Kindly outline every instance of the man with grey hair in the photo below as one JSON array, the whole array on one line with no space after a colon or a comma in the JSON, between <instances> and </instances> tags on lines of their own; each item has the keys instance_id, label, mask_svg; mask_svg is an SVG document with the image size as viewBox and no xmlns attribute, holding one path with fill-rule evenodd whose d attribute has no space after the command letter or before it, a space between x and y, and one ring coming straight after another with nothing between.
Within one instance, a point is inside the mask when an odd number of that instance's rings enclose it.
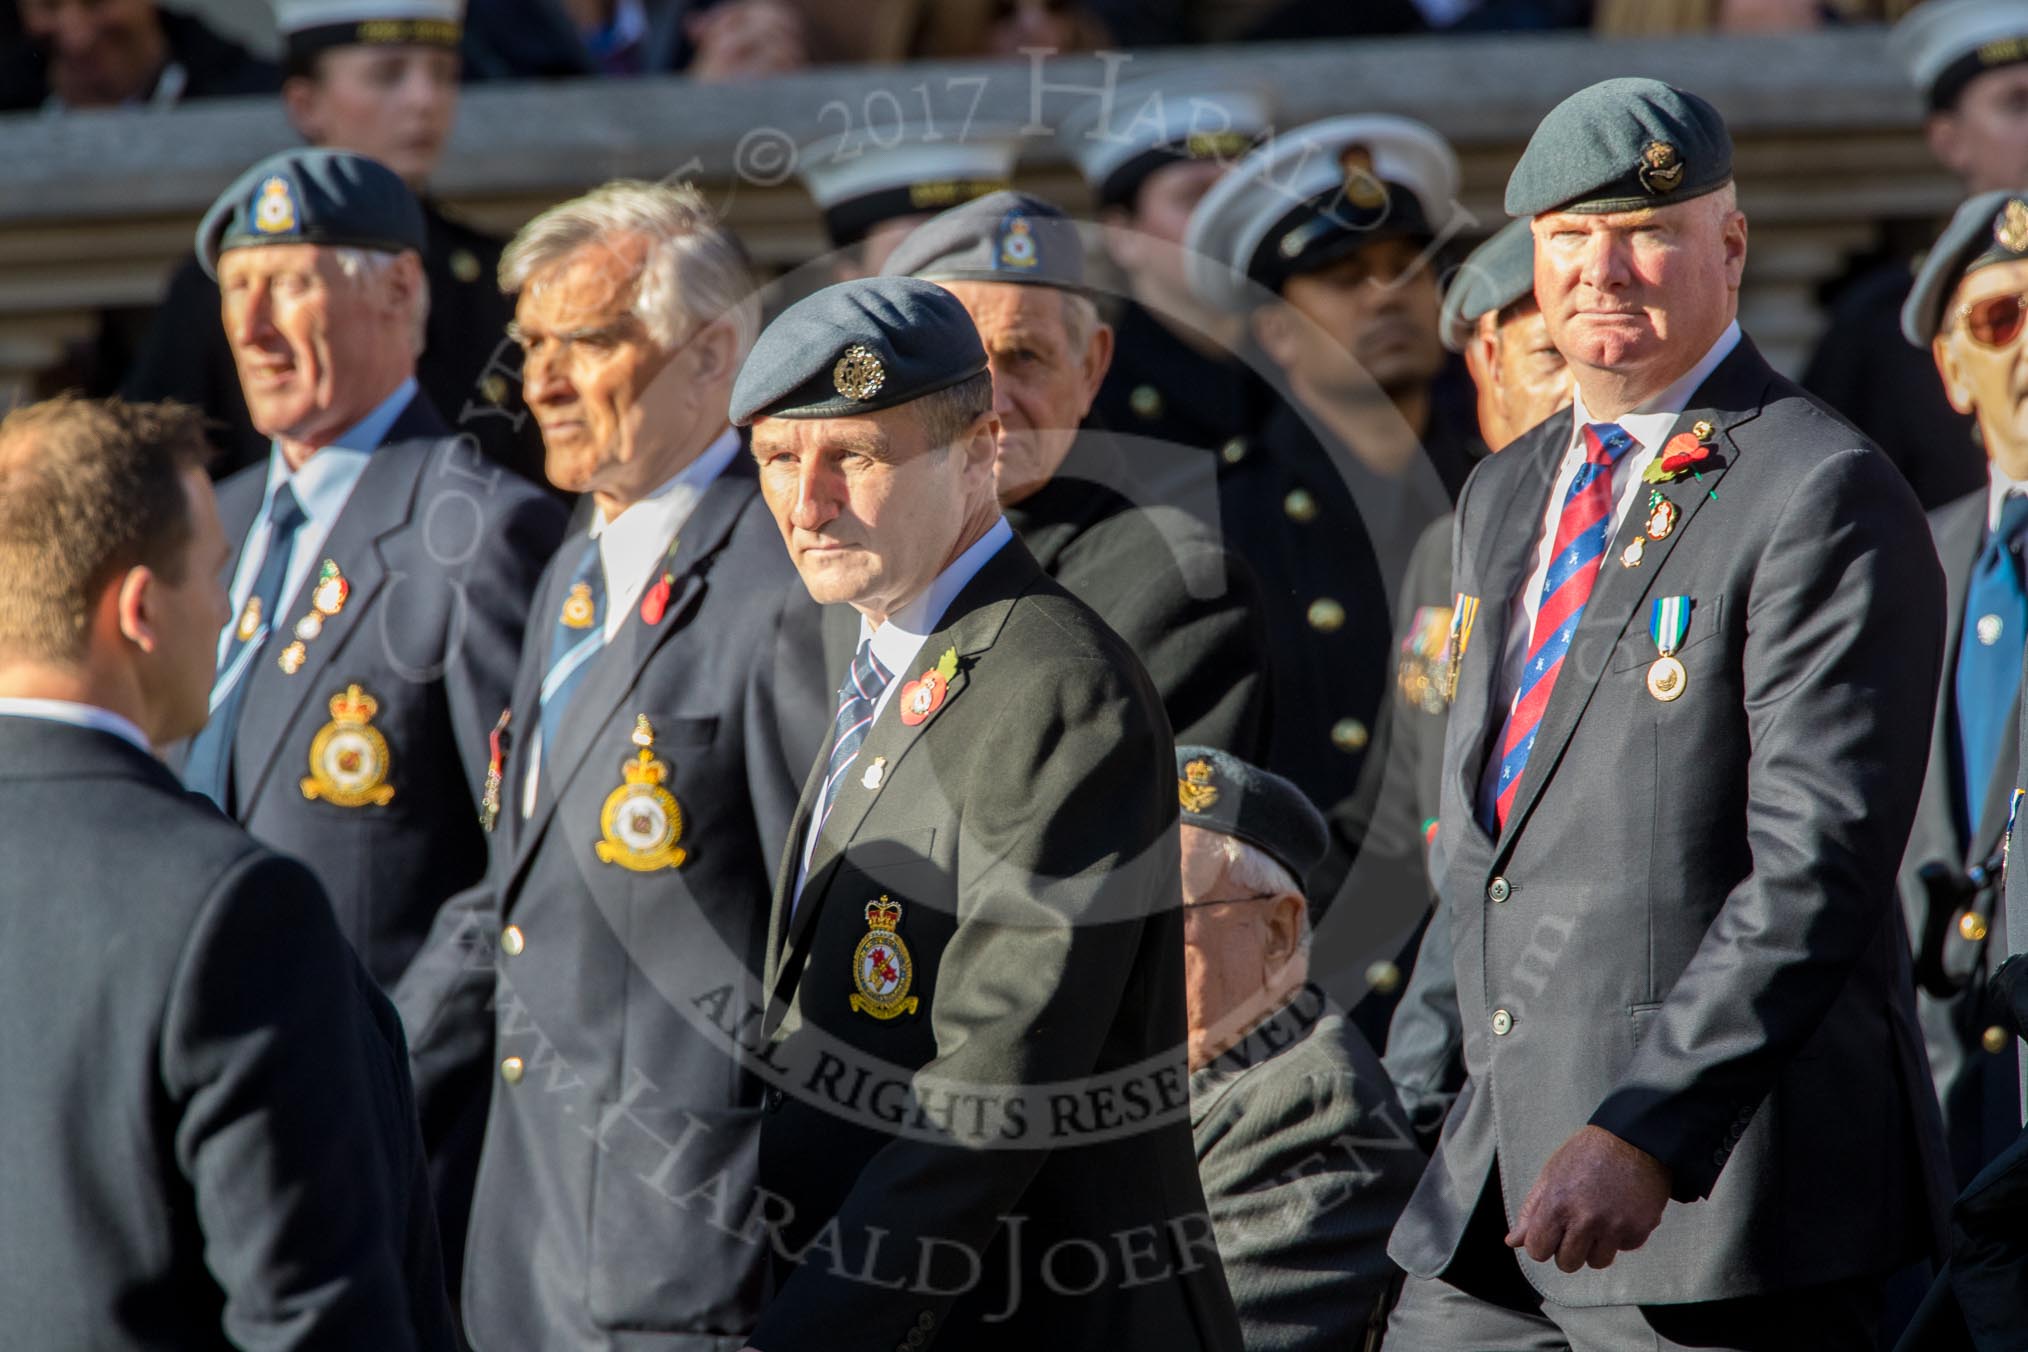
<instances>
[{"instance_id":1,"label":"man with grey hair","mask_svg":"<svg viewBox=\"0 0 2028 1352\"><path fill-rule=\"evenodd\" d=\"M513 335L525 353L524 396L541 426L551 482L589 500L542 581L512 700L495 733L485 814L493 829L494 866L486 882L447 906L425 956L398 992L423 1102L449 1109L489 1056L497 1058L473 1204L462 1308L474 1344L698 1352L735 1345L757 1319L766 1246L745 1243L677 1200L714 1176L743 1207L752 1190L762 1085L738 1060L732 1037L755 1002L774 873L824 712L823 671L809 662L815 710L797 725L796 641L781 623L793 600L807 604L727 413L732 380L757 332L758 304L744 252L693 187L619 180L549 210L525 226L503 255L501 286L519 293Z\"/></svg>"},{"instance_id":2,"label":"man with grey hair","mask_svg":"<svg viewBox=\"0 0 2028 1352\"><path fill-rule=\"evenodd\" d=\"M1309 932L1324 906L1305 900L1304 881L1326 854L1325 819L1294 784L1211 747L1177 747L1192 1132L1200 1175L1225 1272L1250 1352L1317 1352L1361 1346L1394 1274L1386 1253L1386 1237L1421 1174L1423 1158L1380 1062L1358 1028L1309 979Z\"/></svg>"},{"instance_id":3,"label":"man with grey hair","mask_svg":"<svg viewBox=\"0 0 2028 1352\"><path fill-rule=\"evenodd\" d=\"M998 420L996 488L1007 519L1046 573L1087 604L1128 643L1156 683L1176 736L1252 756L1267 737L1267 635L1258 585L1247 563L1226 550L1193 518L1161 502L1170 495L1164 478L1143 472L1109 436L1081 428L1112 359L1113 336L1085 290L1083 248L1076 226L1053 203L1004 190L951 209L920 226L889 257L884 272L936 282L964 303L987 349ZM834 643L834 667L844 659Z\"/></svg>"}]
</instances>

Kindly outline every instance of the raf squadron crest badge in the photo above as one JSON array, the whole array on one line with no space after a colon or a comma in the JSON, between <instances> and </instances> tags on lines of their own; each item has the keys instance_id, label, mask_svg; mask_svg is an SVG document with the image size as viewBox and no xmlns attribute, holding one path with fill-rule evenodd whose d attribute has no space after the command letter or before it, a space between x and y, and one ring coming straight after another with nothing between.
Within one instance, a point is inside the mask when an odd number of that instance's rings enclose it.
<instances>
[{"instance_id":1,"label":"raf squadron crest badge","mask_svg":"<svg viewBox=\"0 0 2028 1352\"><path fill-rule=\"evenodd\" d=\"M653 755L654 732L645 715L639 715L630 740L640 749L633 758L622 762L623 782L608 795L601 810L600 823L603 839L593 846L598 859L638 873L680 867L688 853L678 845L684 828L680 805L665 785L670 773L669 765Z\"/></svg>"},{"instance_id":2,"label":"raf squadron crest badge","mask_svg":"<svg viewBox=\"0 0 2028 1352\"><path fill-rule=\"evenodd\" d=\"M855 949L852 960L855 992L849 999L849 1008L883 1021L916 1012L920 1000L908 994L913 980L913 957L897 933L903 909L885 894L866 904L865 915L869 929Z\"/></svg>"},{"instance_id":3,"label":"raf squadron crest badge","mask_svg":"<svg viewBox=\"0 0 2028 1352\"><path fill-rule=\"evenodd\" d=\"M387 782L390 755L387 741L371 722L380 705L356 683L330 699L328 707L333 719L313 737L309 754L310 775L300 780L300 789L305 799L326 801L341 807L387 806L396 792Z\"/></svg>"},{"instance_id":4,"label":"raf squadron crest badge","mask_svg":"<svg viewBox=\"0 0 2028 1352\"><path fill-rule=\"evenodd\" d=\"M1216 804L1221 792L1213 783L1213 768L1208 761L1200 758L1186 762L1183 776L1178 782L1179 803L1184 810L1193 814L1201 814Z\"/></svg>"}]
</instances>

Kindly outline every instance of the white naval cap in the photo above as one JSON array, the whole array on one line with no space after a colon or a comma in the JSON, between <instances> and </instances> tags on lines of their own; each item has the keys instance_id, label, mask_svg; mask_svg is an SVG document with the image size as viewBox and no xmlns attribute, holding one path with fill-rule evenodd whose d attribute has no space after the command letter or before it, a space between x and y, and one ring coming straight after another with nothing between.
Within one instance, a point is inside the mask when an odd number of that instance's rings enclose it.
<instances>
[{"instance_id":1,"label":"white naval cap","mask_svg":"<svg viewBox=\"0 0 2028 1352\"><path fill-rule=\"evenodd\" d=\"M1384 113L1333 117L1280 134L1251 153L1211 188L1192 214L1186 237L1186 262L1191 289L1206 303L1225 310L1244 309L1258 288L1277 293L1289 278L1323 268L1375 239L1403 236L1431 239L1447 235L1463 211L1457 202L1461 171L1454 150L1433 128L1412 119Z\"/></svg>"},{"instance_id":2,"label":"white naval cap","mask_svg":"<svg viewBox=\"0 0 2028 1352\"><path fill-rule=\"evenodd\" d=\"M457 48L461 37L465 0L275 0L276 21L290 71L303 72L320 52L342 46L417 45Z\"/></svg>"},{"instance_id":3,"label":"white naval cap","mask_svg":"<svg viewBox=\"0 0 2028 1352\"><path fill-rule=\"evenodd\" d=\"M1896 24L1889 36L1890 50L1906 69L1934 112L1953 107L1967 85L1985 71L2028 61L2028 5L2021 0L1924 0Z\"/></svg>"},{"instance_id":4,"label":"white naval cap","mask_svg":"<svg viewBox=\"0 0 2028 1352\"><path fill-rule=\"evenodd\" d=\"M1064 121L1057 138L1063 151L1078 164L1099 205L1131 207L1143 182L1158 168L1182 161L1214 160L1231 165L1247 155L1272 128L1271 106L1266 94L1252 89L1194 90L1175 79L1146 81L1117 88L1110 99L1089 99Z\"/></svg>"},{"instance_id":5,"label":"white naval cap","mask_svg":"<svg viewBox=\"0 0 2028 1352\"><path fill-rule=\"evenodd\" d=\"M1009 187L1022 142L1018 127L976 123L959 128L905 123L893 129L867 128L838 133L798 149L797 172L823 216L830 241L839 248L858 242L881 223L908 216L932 215Z\"/></svg>"}]
</instances>

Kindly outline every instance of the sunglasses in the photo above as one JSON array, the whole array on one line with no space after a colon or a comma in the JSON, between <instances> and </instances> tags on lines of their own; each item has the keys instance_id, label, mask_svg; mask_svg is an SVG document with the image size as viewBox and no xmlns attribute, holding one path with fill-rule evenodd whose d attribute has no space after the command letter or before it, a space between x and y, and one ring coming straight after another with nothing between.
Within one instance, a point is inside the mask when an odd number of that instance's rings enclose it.
<instances>
[{"instance_id":1,"label":"sunglasses","mask_svg":"<svg viewBox=\"0 0 2028 1352\"><path fill-rule=\"evenodd\" d=\"M2014 295L2001 295L1961 305L1956 313L1972 341L1983 347L1996 350L2008 346L2019 336L2028 320L2028 293Z\"/></svg>"}]
</instances>

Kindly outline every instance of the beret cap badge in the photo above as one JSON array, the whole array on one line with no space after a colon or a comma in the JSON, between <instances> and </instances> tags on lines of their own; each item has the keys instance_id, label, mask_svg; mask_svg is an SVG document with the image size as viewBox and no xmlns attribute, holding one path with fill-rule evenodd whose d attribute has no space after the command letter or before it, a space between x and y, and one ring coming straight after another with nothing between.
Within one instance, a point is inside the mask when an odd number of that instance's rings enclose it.
<instances>
[{"instance_id":1,"label":"beret cap badge","mask_svg":"<svg viewBox=\"0 0 2028 1352\"><path fill-rule=\"evenodd\" d=\"M1220 795L1219 789L1212 784L1213 772L1211 764L1202 758L1189 761L1184 768L1184 777L1178 781L1179 801L1184 810L1194 814L1203 813L1215 805Z\"/></svg>"},{"instance_id":2,"label":"beret cap badge","mask_svg":"<svg viewBox=\"0 0 2028 1352\"><path fill-rule=\"evenodd\" d=\"M1998 244L2013 253L2028 253L2028 204L2017 198L2007 202L1995 223L1994 238Z\"/></svg>"},{"instance_id":3,"label":"beret cap badge","mask_svg":"<svg viewBox=\"0 0 2028 1352\"><path fill-rule=\"evenodd\" d=\"M833 369L833 384L839 394L846 398L863 401L873 398L884 385L886 377L885 369L877 353L863 344L853 344L844 350Z\"/></svg>"},{"instance_id":4,"label":"beret cap badge","mask_svg":"<svg viewBox=\"0 0 2028 1352\"><path fill-rule=\"evenodd\" d=\"M266 178L260 186L253 208L253 227L256 232L266 235L284 234L296 229L296 215L294 203L286 180L279 175Z\"/></svg>"},{"instance_id":5,"label":"beret cap badge","mask_svg":"<svg viewBox=\"0 0 2028 1352\"><path fill-rule=\"evenodd\" d=\"M1637 176L1643 188L1653 195L1662 195L1675 191L1682 183L1685 172L1685 165L1675 146L1666 141L1652 140L1643 148Z\"/></svg>"}]
</instances>

